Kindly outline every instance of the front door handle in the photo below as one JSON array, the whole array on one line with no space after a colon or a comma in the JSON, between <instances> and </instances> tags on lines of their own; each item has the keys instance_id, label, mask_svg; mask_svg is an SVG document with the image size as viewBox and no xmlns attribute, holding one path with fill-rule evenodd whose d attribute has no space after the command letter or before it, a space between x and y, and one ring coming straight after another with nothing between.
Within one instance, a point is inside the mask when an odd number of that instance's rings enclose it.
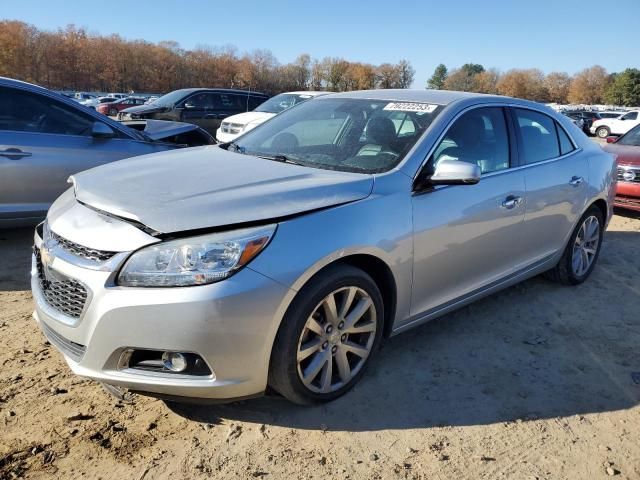
<instances>
[{"instance_id":1,"label":"front door handle","mask_svg":"<svg viewBox=\"0 0 640 480\"><path fill-rule=\"evenodd\" d=\"M522 201L522 197L518 196L510 195L502 202L502 207L509 210L514 208L519 205Z\"/></svg>"},{"instance_id":2,"label":"front door handle","mask_svg":"<svg viewBox=\"0 0 640 480\"><path fill-rule=\"evenodd\" d=\"M217 115L215 114L206 114L202 117L205 119L216 119L217 117Z\"/></svg>"},{"instance_id":3,"label":"front door handle","mask_svg":"<svg viewBox=\"0 0 640 480\"><path fill-rule=\"evenodd\" d=\"M579 176L573 176L569 182L569 184L575 187L576 187L583 183L584 180L583 177Z\"/></svg>"},{"instance_id":4,"label":"front door handle","mask_svg":"<svg viewBox=\"0 0 640 480\"><path fill-rule=\"evenodd\" d=\"M17 148L8 148L4 150L0 150L0 155L13 160L18 160L24 157L28 157L32 156L32 153L23 151Z\"/></svg>"}]
</instances>

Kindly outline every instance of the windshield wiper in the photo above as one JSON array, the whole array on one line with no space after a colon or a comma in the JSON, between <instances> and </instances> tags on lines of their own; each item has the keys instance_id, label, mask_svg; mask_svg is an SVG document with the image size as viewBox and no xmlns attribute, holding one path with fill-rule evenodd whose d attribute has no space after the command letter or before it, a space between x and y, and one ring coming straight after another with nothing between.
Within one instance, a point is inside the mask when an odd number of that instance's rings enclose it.
<instances>
[{"instance_id":1,"label":"windshield wiper","mask_svg":"<svg viewBox=\"0 0 640 480\"><path fill-rule=\"evenodd\" d=\"M265 155L255 155L257 156L264 159L281 162L282 163L286 163L300 166L304 166L304 165L296 160L293 159L282 154L279 154L275 155L271 155L273 156Z\"/></svg>"}]
</instances>

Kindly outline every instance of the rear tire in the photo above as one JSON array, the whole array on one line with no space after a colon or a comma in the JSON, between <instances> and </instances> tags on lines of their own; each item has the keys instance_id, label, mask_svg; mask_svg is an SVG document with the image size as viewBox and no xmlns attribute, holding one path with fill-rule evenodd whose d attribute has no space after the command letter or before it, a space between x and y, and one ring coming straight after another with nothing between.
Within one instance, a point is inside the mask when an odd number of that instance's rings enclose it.
<instances>
[{"instance_id":1,"label":"rear tire","mask_svg":"<svg viewBox=\"0 0 640 480\"><path fill-rule=\"evenodd\" d=\"M603 139L607 138L610 134L610 129L607 127L598 127L596 131L596 135L600 138Z\"/></svg>"},{"instance_id":2,"label":"rear tire","mask_svg":"<svg viewBox=\"0 0 640 480\"><path fill-rule=\"evenodd\" d=\"M601 249L604 230L604 221L602 213L598 207L592 205L581 218L574 230L559 262L554 268L544 274L547 278L565 285L577 285L585 281L594 269Z\"/></svg>"},{"instance_id":3,"label":"rear tire","mask_svg":"<svg viewBox=\"0 0 640 480\"><path fill-rule=\"evenodd\" d=\"M359 381L380 343L383 329L384 307L381 294L375 282L363 270L347 265L335 265L327 268L310 281L296 296L285 315L275 340L272 352L269 373L269 386L292 402L303 405L328 402L344 394Z\"/></svg>"}]
</instances>

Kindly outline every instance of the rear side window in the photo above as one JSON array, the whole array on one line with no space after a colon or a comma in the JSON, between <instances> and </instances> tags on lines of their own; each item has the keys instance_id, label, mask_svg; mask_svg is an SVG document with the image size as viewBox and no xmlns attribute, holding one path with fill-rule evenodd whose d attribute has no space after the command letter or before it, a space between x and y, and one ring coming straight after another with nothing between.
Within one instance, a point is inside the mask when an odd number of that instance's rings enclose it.
<instances>
[{"instance_id":1,"label":"rear side window","mask_svg":"<svg viewBox=\"0 0 640 480\"><path fill-rule=\"evenodd\" d=\"M249 111L253 110L266 101L266 97L261 97L249 96L248 101L248 109Z\"/></svg>"},{"instance_id":2,"label":"rear side window","mask_svg":"<svg viewBox=\"0 0 640 480\"><path fill-rule=\"evenodd\" d=\"M530 164L554 158L560 156L560 148L554 120L550 117L544 114L530 110L522 109L514 109L517 124L519 128L522 144L522 148L520 154L524 164Z\"/></svg>"},{"instance_id":3,"label":"rear side window","mask_svg":"<svg viewBox=\"0 0 640 480\"><path fill-rule=\"evenodd\" d=\"M560 148L561 155L564 155L576 149L564 129L557 123L556 124L557 131Z\"/></svg>"}]
</instances>

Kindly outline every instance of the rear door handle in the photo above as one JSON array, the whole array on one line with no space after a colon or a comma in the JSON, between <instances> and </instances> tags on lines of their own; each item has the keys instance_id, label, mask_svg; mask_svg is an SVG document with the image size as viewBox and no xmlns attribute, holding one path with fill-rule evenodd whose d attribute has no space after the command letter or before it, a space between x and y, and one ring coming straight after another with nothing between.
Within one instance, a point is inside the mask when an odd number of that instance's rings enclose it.
<instances>
[{"instance_id":1,"label":"rear door handle","mask_svg":"<svg viewBox=\"0 0 640 480\"><path fill-rule=\"evenodd\" d=\"M519 205L522 201L522 197L518 196L510 195L502 202L502 207L509 210L514 208Z\"/></svg>"},{"instance_id":2,"label":"rear door handle","mask_svg":"<svg viewBox=\"0 0 640 480\"><path fill-rule=\"evenodd\" d=\"M575 187L580 185L584 181L583 177L579 176L573 176L569 182L569 184Z\"/></svg>"},{"instance_id":3,"label":"rear door handle","mask_svg":"<svg viewBox=\"0 0 640 480\"><path fill-rule=\"evenodd\" d=\"M23 151L17 148L8 148L4 150L0 150L0 155L13 160L17 160L26 157L32 156L32 153Z\"/></svg>"},{"instance_id":4,"label":"rear door handle","mask_svg":"<svg viewBox=\"0 0 640 480\"><path fill-rule=\"evenodd\" d=\"M217 117L217 115L215 114L206 114L202 117L205 119L216 119Z\"/></svg>"}]
</instances>

